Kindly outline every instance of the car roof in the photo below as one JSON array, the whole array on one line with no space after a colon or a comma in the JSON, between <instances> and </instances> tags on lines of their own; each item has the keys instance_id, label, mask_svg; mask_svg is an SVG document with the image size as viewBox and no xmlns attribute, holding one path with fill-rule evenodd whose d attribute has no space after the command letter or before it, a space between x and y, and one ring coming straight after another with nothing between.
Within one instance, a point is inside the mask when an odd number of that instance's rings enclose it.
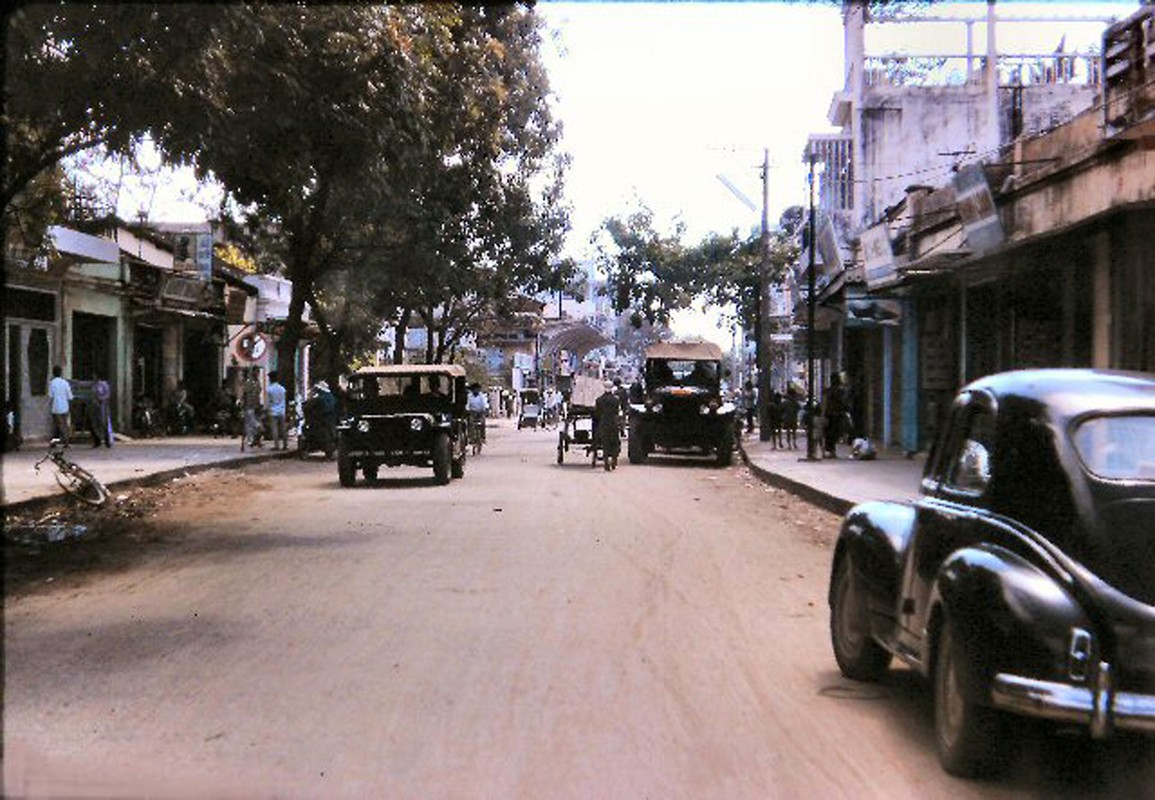
<instances>
[{"instance_id":1,"label":"car roof","mask_svg":"<svg viewBox=\"0 0 1155 800\"><path fill-rule=\"evenodd\" d=\"M1000 401L1020 400L1041 403L1047 407L1051 416L1072 419L1088 413L1116 413L1128 411L1145 411L1155 413L1155 375L1146 373L1104 370L1055 368L1051 369L1020 370L990 375L968 384L964 389L985 391Z\"/></svg>"},{"instance_id":2,"label":"car roof","mask_svg":"<svg viewBox=\"0 0 1155 800\"><path fill-rule=\"evenodd\" d=\"M646 352L646 359L712 360L721 360L723 354L719 346L711 342L697 341L693 342L662 342L652 345Z\"/></svg>"},{"instance_id":3,"label":"car roof","mask_svg":"<svg viewBox=\"0 0 1155 800\"><path fill-rule=\"evenodd\" d=\"M457 377L463 377L467 374L461 365L453 364L402 364L365 367L357 369L352 375L357 376L367 375L386 376L403 376L427 374L446 375Z\"/></svg>"}]
</instances>

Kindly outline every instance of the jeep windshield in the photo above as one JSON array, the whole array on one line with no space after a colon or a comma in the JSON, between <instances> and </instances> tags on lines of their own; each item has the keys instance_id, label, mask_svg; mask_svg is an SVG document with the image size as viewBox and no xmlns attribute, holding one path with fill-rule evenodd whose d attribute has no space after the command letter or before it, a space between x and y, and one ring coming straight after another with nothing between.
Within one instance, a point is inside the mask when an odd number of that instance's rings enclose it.
<instances>
[{"instance_id":1,"label":"jeep windshield","mask_svg":"<svg viewBox=\"0 0 1155 800\"><path fill-rule=\"evenodd\" d=\"M650 360L647 366L648 377L651 385L655 387L690 387L713 388L717 386L719 381L719 363L712 361L676 359Z\"/></svg>"},{"instance_id":2,"label":"jeep windshield","mask_svg":"<svg viewBox=\"0 0 1155 800\"><path fill-rule=\"evenodd\" d=\"M451 403L453 399L453 380L451 376L434 374L392 375L370 375L352 375L348 385L348 399L351 403L363 406L370 405L401 406L413 403Z\"/></svg>"}]
</instances>

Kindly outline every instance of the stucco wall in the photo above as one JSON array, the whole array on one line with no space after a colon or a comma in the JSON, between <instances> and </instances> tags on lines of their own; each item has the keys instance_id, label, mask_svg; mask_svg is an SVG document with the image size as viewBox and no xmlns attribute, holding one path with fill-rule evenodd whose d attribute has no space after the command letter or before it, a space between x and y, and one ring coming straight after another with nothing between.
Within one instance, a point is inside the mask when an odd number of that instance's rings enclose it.
<instances>
[{"instance_id":1,"label":"stucco wall","mask_svg":"<svg viewBox=\"0 0 1155 800\"><path fill-rule=\"evenodd\" d=\"M1004 223L1012 240L1018 240L1081 223L1095 216L1120 206L1155 201L1155 151L1145 150L1130 143L1125 143L1075 168L1025 186L1004 212Z\"/></svg>"},{"instance_id":2,"label":"stucco wall","mask_svg":"<svg viewBox=\"0 0 1155 800\"><path fill-rule=\"evenodd\" d=\"M962 157L942 154L969 150L978 152L989 138L990 126L999 122L991 119L990 107L980 87L962 87L920 87L916 90L878 87L867 93L864 100L863 144L865 201L858 224L877 220L886 207L895 204L904 197L906 187L915 184L941 185L949 181L952 166Z\"/></svg>"}]
</instances>

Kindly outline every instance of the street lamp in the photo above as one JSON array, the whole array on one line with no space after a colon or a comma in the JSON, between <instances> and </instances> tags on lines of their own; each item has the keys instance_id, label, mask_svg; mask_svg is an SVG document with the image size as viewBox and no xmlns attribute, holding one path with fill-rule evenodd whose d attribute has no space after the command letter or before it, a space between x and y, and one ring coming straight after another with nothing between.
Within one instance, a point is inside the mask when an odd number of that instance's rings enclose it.
<instances>
[{"instance_id":1,"label":"street lamp","mask_svg":"<svg viewBox=\"0 0 1155 800\"><path fill-rule=\"evenodd\" d=\"M815 408L814 404L815 368L815 312L816 290L815 257L817 234L816 229L815 186L816 154L811 146L808 151L809 170L808 181L809 194L808 237L808 294L807 301L808 321L807 344L808 373L806 429L807 445L806 461L818 461L818 451L815 436Z\"/></svg>"}]
</instances>

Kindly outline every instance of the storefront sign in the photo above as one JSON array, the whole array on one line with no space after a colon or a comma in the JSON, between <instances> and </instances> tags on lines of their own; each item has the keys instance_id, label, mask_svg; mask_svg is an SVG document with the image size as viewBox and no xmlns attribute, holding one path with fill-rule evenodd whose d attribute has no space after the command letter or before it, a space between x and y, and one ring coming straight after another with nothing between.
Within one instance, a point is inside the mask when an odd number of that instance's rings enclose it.
<instances>
[{"instance_id":1,"label":"storefront sign","mask_svg":"<svg viewBox=\"0 0 1155 800\"><path fill-rule=\"evenodd\" d=\"M966 235L967 246L974 252L983 252L999 245L1004 239L1004 233L986 177L980 165L970 164L960 168L954 177L954 182L958 214Z\"/></svg>"},{"instance_id":2,"label":"storefront sign","mask_svg":"<svg viewBox=\"0 0 1155 800\"><path fill-rule=\"evenodd\" d=\"M902 320L902 304L900 300L868 297L856 297L847 299L847 324L872 325L900 325Z\"/></svg>"},{"instance_id":3,"label":"storefront sign","mask_svg":"<svg viewBox=\"0 0 1155 800\"><path fill-rule=\"evenodd\" d=\"M875 289L894 283L897 278L896 265L891 243L889 228L886 223L880 223L862 232L860 239L864 262L867 289Z\"/></svg>"},{"instance_id":4,"label":"storefront sign","mask_svg":"<svg viewBox=\"0 0 1155 800\"><path fill-rule=\"evenodd\" d=\"M841 249L839 245L837 233L830 217L826 217L818 227L817 248L817 254L822 262L821 273L829 275L837 275L843 268L843 258Z\"/></svg>"},{"instance_id":5,"label":"storefront sign","mask_svg":"<svg viewBox=\"0 0 1155 800\"><path fill-rule=\"evenodd\" d=\"M196 234L195 239L196 243L195 256L195 260L197 271L201 279L207 281L211 280L212 272L213 244L213 238L211 234Z\"/></svg>"}]
</instances>

